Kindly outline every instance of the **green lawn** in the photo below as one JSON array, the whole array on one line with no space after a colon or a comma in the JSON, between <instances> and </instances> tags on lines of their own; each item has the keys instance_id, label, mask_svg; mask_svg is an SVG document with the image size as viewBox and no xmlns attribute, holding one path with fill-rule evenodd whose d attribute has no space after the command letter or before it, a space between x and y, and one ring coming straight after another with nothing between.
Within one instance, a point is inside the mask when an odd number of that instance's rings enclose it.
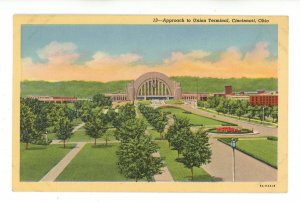
<instances>
[{"instance_id":1,"label":"green lawn","mask_svg":"<svg viewBox=\"0 0 300 202\"><path fill-rule=\"evenodd\" d=\"M71 138L66 141L73 142L88 141L93 141L93 139L89 137L89 136L84 133L86 133L86 129L85 131L84 127L83 127L79 129L71 136Z\"/></svg>"},{"instance_id":2,"label":"green lawn","mask_svg":"<svg viewBox=\"0 0 300 202\"><path fill-rule=\"evenodd\" d=\"M198 115L190 113L182 109L181 109L170 107L166 108L161 108L160 110L165 112L169 112L175 115L179 118L187 118L190 120L191 124L197 126L197 125L201 125L208 126L206 125L215 126L221 125L226 123L224 122L223 122L208 118Z\"/></svg>"},{"instance_id":3,"label":"green lawn","mask_svg":"<svg viewBox=\"0 0 300 202\"><path fill-rule=\"evenodd\" d=\"M211 113L225 116L237 119L246 121L251 122L267 125L272 126L277 126L277 123L274 123L272 119L273 118L266 118L266 120L264 121L260 121L258 117L254 117L254 118L249 120L249 118L243 116L239 117L235 115L231 114L227 114L219 113L217 111L216 112L214 108L210 108L198 107L200 109Z\"/></svg>"},{"instance_id":4,"label":"green lawn","mask_svg":"<svg viewBox=\"0 0 300 202\"><path fill-rule=\"evenodd\" d=\"M149 100L141 100L137 102L140 104L149 105L151 104L151 101Z\"/></svg>"},{"instance_id":5,"label":"green lawn","mask_svg":"<svg viewBox=\"0 0 300 202\"><path fill-rule=\"evenodd\" d=\"M153 129L147 129L148 133L151 137L153 140L156 140L160 139L160 135L158 131L157 133L157 130Z\"/></svg>"},{"instance_id":6,"label":"green lawn","mask_svg":"<svg viewBox=\"0 0 300 202\"><path fill-rule=\"evenodd\" d=\"M80 152L70 163L60 175L58 176L57 181L124 181L127 179L120 174L116 165L117 161L116 151L117 151L118 144L109 144L106 146L103 144L99 144L95 146L92 144L87 144Z\"/></svg>"},{"instance_id":7,"label":"green lawn","mask_svg":"<svg viewBox=\"0 0 300 202\"><path fill-rule=\"evenodd\" d=\"M22 143L20 150L20 181L38 181L45 175L75 146L73 145L66 145L66 148L63 148L63 145L50 145L46 146L38 145L34 145L30 144L28 150L25 150L25 144Z\"/></svg>"},{"instance_id":8,"label":"green lawn","mask_svg":"<svg viewBox=\"0 0 300 202\"><path fill-rule=\"evenodd\" d=\"M237 149L238 149L262 161L267 163L276 168L277 168L277 141L271 140L266 139L268 138L239 138L238 142L237 143ZM225 138L219 139L227 144L229 144L229 143L231 139L227 138Z\"/></svg>"},{"instance_id":9,"label":"green lawn","mask_svg":"<svg viewBox=\"0 0 300 202\"><path fill-rule=\"evenodd\" d=\"M165 103L168 104L184 104L184 101L182 100L166 100Z\"/></svg>"},{"instance_id":10,"label":"green lawn","mask_svg":"<svg viewBox=\"0 0 300 202\"><path fill-rule=\"evenodd\" d=\"M177 151L175 150L171 150L168 146L168 142L166 141L157 141L156 143L159 145L160 149L160 153L161 157L165 158L165 161L169 170L175 181L189 181L191 176L190 169L186 168L183 163L176 161L177 157ZM194 168L194 181L214 181L213 177L208 174L204 169L200 168Z\"/></svg>"}]
</instances>

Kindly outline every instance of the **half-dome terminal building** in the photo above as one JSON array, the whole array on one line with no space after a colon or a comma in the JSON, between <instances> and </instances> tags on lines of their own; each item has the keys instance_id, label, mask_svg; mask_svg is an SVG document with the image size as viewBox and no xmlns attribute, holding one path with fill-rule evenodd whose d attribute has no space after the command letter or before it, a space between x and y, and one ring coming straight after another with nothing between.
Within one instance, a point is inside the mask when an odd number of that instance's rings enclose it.
<instances>
[{"instance_id":1,"label":"half-dome terminal building","mask_svg":"<svg viewBox=\"0 0 300 202\"><path fill-rule=\"evenodd\" d=\"M167 76L164 74L156 72L149 72L142 75L128 85L127 88L126 92L128 100L132 101L135 100L142 100L163 99L167 99L165 100L173 99L178 100L176 99L181 99L182 95L181 85L177 82L172 80Z\"/></svg>"}]
</instances>

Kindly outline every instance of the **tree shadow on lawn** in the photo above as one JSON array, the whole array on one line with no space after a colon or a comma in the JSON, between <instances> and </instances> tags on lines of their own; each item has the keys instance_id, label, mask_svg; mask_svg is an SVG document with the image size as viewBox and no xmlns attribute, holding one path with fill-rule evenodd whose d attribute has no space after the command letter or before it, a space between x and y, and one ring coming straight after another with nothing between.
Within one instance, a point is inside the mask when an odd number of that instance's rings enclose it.
<instances>
[{"instance_id":1,"label":"tree shadow on lawn","mask_svg":"<svg viewBox=\"0 0 300 202\"><path fill-rule=\"evenodd\" d=\"M197 182L211 182L222 181L222 179L220 178L216 178L212 176L210 177L207 175L206 174L200 175L195 174L193 178L193 180L191 180L191 175L188 175L184 177L186 179L181 181ZM182 157L180 157L175 159L176 162L183 163L183 159L185 158Z\"/></svg>"},{"instance_id":2,"label":"tree shadow on lawn","mask_svg":"<svg viewBox=\"0 0 300 202\"><path fill-rule=\"evenodd\" d=\"M100 144L96 145L92 145L92 148L109 148L114 146L111 144L106 144L108 145L103 144Z\"/></svg>"},{"instance_id":3,"label":"tree shadow on lawn","mask_svg":"<svg viewBox=\"0 0 300 202\"><path fill-rule=\"evenodd\" d=\"M174 160L180 163L183 163L183 159L185 158L181 157L178 157L180 158L177 158Z\"/></svg>"},{"instance_id":4,"label":"tree shadow on lawn","mask_svg":"<svg viewBox=\"0 0 300 202\"><path fill-rule=\"evenodd\" d=\"M30 151L39 150L43 150L47 149L46 145L45 147L30 147L27 149L22 149L25 151Z\"/></svg>"},{"instance_id":5,"label":"tree shadow on lawn","mask_svg":"<svg viewBox=\"0 0 300 202\"><path fill-rule=\"evenodd\" d=\"M216 182L222 182L223 180L223 178L217 177L213 177L213 181Z\"/></svg>"},{"instance_id":6,"label":"tree shadow on lawn","mask_svg":"<svg viewBox=\"0 0 300 202\"><path fill-rule=\"evenodd\" d=\"M62 145L56 148L61 149L72 149L76 147L76 145L66 145L65 147Z\"/></svg>"}]
</instances>

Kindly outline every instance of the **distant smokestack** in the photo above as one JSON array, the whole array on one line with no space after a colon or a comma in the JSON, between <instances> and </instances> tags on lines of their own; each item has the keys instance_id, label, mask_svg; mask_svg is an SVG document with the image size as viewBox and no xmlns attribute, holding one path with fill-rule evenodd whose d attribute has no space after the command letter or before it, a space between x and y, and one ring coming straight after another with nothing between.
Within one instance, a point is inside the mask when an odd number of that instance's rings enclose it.
<instances>
[{"instance_id":1,"label":"distant smokestack","mask_svg":"<svg viewBox=\"0 0 300 202\"><path fill-rule=\"evenodd\" d=\"M225 88L225 93L226 95L231 94L232 94L232 86L230 85L226 85Z\"/></svg>"}]
</instances>

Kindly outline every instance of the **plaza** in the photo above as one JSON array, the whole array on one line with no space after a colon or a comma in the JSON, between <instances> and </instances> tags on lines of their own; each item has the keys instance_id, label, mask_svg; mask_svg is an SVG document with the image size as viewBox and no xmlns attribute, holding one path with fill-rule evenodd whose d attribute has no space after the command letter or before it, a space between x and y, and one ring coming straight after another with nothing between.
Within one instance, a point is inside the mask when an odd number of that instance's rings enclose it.
<instances>
[{"instance_id":1,"label":"plaza","mask_svg":"<svg viewBox=\"0 0 300 202\"><path fill-rule=\"evenodd\" d=\"M254 131L253 135L234 135L234 137L242 139L238 145L244 142L254 146L258 144L266 149L261 151L252 150L247 146L238 147L236 154L236 174L235 181L277 181L277 142L266 139L271 136L277 137L277 128L263 124L259 124L246 121L220 114L216 114L196 107L189 97L183 102L172 102L167 105L167 100L180 100L184 95L179 84L160 74L149 73L132 82L127 88L128 92L125 96L118 98L111 97L112 101L120 104L120 100L126 103L132 99L135 103L136 118L143 120L148 124L144 135L150 136L153 142L159 146L159 151L156 155L164 158L165 166L162 170L162 173L154 176L153 181L189 181L190 177L190 173L177 158L176 152L168 146L168 142L160 137L159 133L145 118L138 108L139 105L144 104L150 108L157 109L162 113L166 113L173 116L168 116L168 123L165 127L165 134L168 130L168 128L174 124L173 115L179 118L185 118L189 120L191 124L191 130L196 131L200 128L204 128L208 129L220 127L224 125L233 125ZM48 138L52 139L51 145L47 146L43 146L43 158L39 153L39 149L27 152L22 144L21 155L21 181L63 181L126 181L131 180L119 174L116 165L117 160L115 154L120 142L111 135L109 139L99 138L97 146L92 145L93 141L86 134L85 123L76 118L72 137L66 142L67 146L67 150L61 150L62 141L56 139L55 134L48 134ZM221 140L232 137L232 135L222 134L220 135L210 135L209 140L212 152L211 162L194 170L195 176L194 180L199 182L208 181L212 182L219 181L232 181L232 148ZM28 173L28 169L33 166L31 160L36 161L35 169L39 168L39 163L44 162L47 155L52 156L55 148L64 152L57 155L47 167L40 165L44 169L33 174ZM225 87L224 94L232 94L231 88ZM102 168L100 173L94 172L97 168ZM115 128L110 128L111 133L115 132ZM85 102L92 102L89 98ZM269 163L269 158L274 159ZM88 165L89 169L84 168ZM68 104L73 106L72 102Z\"/></svg>"}]
</instances>

